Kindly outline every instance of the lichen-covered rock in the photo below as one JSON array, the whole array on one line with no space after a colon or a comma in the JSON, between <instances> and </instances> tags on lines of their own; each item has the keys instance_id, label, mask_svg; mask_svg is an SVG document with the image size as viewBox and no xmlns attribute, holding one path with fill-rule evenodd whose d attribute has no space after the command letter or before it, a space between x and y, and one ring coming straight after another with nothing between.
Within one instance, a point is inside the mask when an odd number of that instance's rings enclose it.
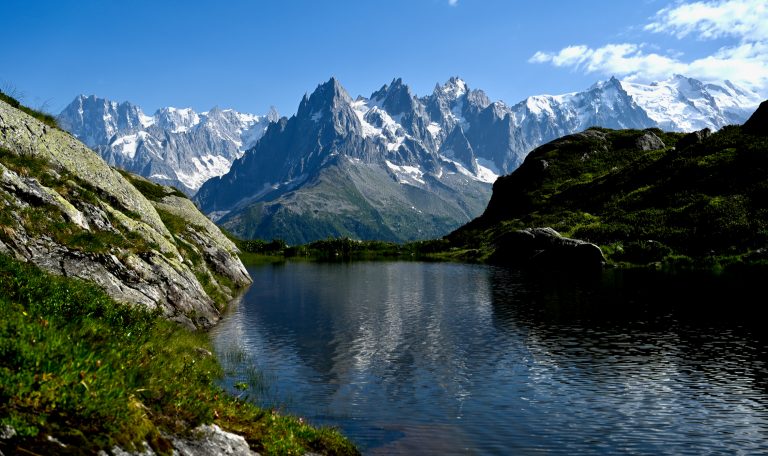
<instances>
[{"instance_id":1,"label":"lichen-covered rock","mask_svg":"<svg viewBox=\"0 0 768 456\"><path fill-rule=\"evenodd\" d=\"M250 278L247 271L237 256L238 250L234 243L222 233L220 229L209 219L203 215L189 199L177 196L170 195L157 202L153 202L155 207L166 211L183 219L188 222L187 228L182 234L186 240L191 241L203 255L207 263L213 271L227 278L240 286L250 283Z\"/></svg>"},{"instance_id":2,"label":"lichen-covered rock","mask_svg":"<svg viewBox=\"0 0 768 456\"><path fill-rule=\"evenodd\" d=\"M86 181L112 198L122 207L138 215L141 220L169 239L171 235L149 201L118 172L112 168L90 149L66 132L49 127L23 112L12 107L4 102L0 102L0 146L20 155L26 155L40 157Z\"/></svg>"},{"instance_id":3,"label":"lichen-covered rock","mask_svg":"<svg viewBox=\"0 0 768 456\"><path fill-rule=\"evenodd\" d=\"M219 319L223 301L233 298L236 290L250 283L249 275L238 258L236 246L228 239L186 199L169 196L158 202L149 200L125 177L108 166L99 156L66 133L50 127L0 101L0 252L34 263L48 271L94 282L118 301L160 309L166 317L191 327L208 327ZM156 207L178 218L182 223L168 225Z\"/></svg>"}]
</instances>

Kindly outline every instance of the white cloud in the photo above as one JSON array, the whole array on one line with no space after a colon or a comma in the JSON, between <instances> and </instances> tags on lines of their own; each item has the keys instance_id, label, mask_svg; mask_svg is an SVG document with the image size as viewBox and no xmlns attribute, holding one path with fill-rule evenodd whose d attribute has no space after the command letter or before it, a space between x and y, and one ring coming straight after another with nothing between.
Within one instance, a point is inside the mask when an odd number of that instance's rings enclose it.
<instances>
[{"instance_id":1,"label":"white cloud","mask_svg":"<svg viewBox=\"0 0 768 456\"><path fill-rule=\"evenodd\" d=\"M686 69L684 64L675 59L655 53L647 53L642 50L644 46L628 43L610 44L594 49L584 45L570 46L563 49L557 53L547 53L539 51L528 60L532 63L550 63L556 67L571 67L587 73L597 73L632 77L637 78L642 75L644 79L659 79L675 73L684 73Z\"/></svg>"},{"instance_id":2,"label":"white cloud","mask_svg":"<svg viewBox=\"0 0 768 456\"><path fill-rule=\"evenodd\" d=\"M655 16L655 20L644 27L647 31L672 34L680 39L693 34L701 39L713 39L727 37L736 37L744 40L755 41L768 40L768 3L764 0L729 0L721 1L697 2L677 5L659 10Z\"/></svg>"},{"instance_id":3,"label":"white cloud","mask_svg":"<svg viewBox=\"0 0 768 456\"><path fill-rule=\"evenodd\" d=\"M708 56L687 61L682 60L682 54L674 50L668 50L662 53L648 51L651 45L627 43L609 44L594 48L583 45L570 45L557 52L538 51L529 59L529 63L547 63L557 67L567 67L582 72L609 75L644 81L664 79L674 74L682 74L705 80L722 80L727 79L744 84L755 90L766 93L768 88L768 3L764 0L726 0L680 4L659 10L651 22L644 26L644 30L655 33L663 33L681 38L692 36L704 40L720 38L729 38L733 44L720 48Z\"/></svg>"},{"instance_id":4,"label":"white cloud","mask_svg":"<svg viewBox=\"0 0 768 456\"><path fill-rule=\"evenodd\" d=\"M448 4L451 6L457 6L458 2L458 0L448 0Z\"/></svg>"}]
</instances>

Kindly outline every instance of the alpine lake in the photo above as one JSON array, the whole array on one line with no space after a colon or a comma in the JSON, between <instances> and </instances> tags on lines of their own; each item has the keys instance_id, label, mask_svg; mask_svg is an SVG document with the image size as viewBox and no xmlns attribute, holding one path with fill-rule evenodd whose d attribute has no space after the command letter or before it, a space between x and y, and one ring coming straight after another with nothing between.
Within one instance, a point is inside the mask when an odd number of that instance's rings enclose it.
<instances>
[{"instance_id":1,"label":"alpine lake","mask_svg":"<svg viewBox=\"0 0 768 456\"><path fill-rule=\"evenodd\" d=\"M314 425L336 426L367 455L489 454L768 454L768 334L756 308L764 307L764 293L755 296L739 274L726 278L704 274L670 275L652 271L610 270L588 277L541 276L493 266L446 263L404 262L351 262L329 263L289 262L248 267L254 283L213 331L214 345L227 373L223 385L235 395L246 396L261 405L301 417Z\"/></svg>"}]
</instances>

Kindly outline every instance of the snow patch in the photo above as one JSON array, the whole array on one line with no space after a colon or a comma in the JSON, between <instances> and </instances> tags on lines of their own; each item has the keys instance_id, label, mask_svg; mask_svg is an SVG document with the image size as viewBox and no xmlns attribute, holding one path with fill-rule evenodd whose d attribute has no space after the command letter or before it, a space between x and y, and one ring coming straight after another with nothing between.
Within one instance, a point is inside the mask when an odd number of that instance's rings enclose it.
<instances>
[{"instance_id":1,"label":"snow patch","mask_svg":"<svg viewBox=\"0 0 768 456\"><path fill-rule=\"evenodd\" d=\"M231 166L231 162L225 157L218 155L207 154L199 157L194 157L190 160L195 168L195 171L187 173L180 170L176 171L178 180L191 189L197 189L206 181L214 177L218 177L227 173Z\"/></svg>"},{"instance_id":2,"label":"snow patch","mask_svg":"<svg viewBox=\"0 0 768 456\"><path fill-rule=\"evenodd\" d=\"M488 183L493 183L497 180L501 173L496 166L492 161L480 158L476 158L476 163L478 170L478 172L476 176L478 180Z\"/></svg>"},{"instance_id":3,"label":"snow patch","mask_svg":"<svg viewBox=\"0 0 768 456\"><path fill-rule=\"evenodd\" d=\"M474 180L493 184L500 175L497 168L491 161L484 159L475 159L475 164L479 170L476 174L466 168L463 164L444 155L440 155L441 159L454 165L459 173ZM448 171L447 175L456 174ZM442 170L438 177L438 178L442 176Z\"/></svg>"},{"instance_id":4,"label":"snow patch","mask_svg":"<svg viewBox=\"0 0 768 456\"><path fill-rule=\"evenodd\" d=\"M145 115L143 112L139 111L138 115L140 123L143 128L147 128L155 124L155 119L154 117Z\"/></svg>"},{"instance_id":5,"label":"snow patch","mask_svg":"<svg viewBox=\"0 0 768 456\"><path fill-rule=\"evenodd\" d=\"M413 185L413 181L423 185L427 183L423 180L424 172L419 168L415 166L400 165L396 165L385 159L386 164L391 171L393 171L398 178L398 182L402 184L409 184Z\"/></svg>"},{"instance_id":6,"label":"snow patch","mask_svg":"<svg viewBox=\"0 0 768 456\"><path fill-rule=\"evenodd\" d=\"M427 127L427 129L434 139L438 139L437 138L440 133L442 129L439 124L435 122L431 122Z\"/></svg>"},{"instance_id":7,"label":"snow patch","mask_svg":"<svg viewBox=\"0 0 768 456\"><path fill-rule=\"evenodd\" d=\"M140 138L140 134L134 134L130 135L127 135L117 138L109 147L122 155L127 157L133 159L136 153L138 146L138 142Z\"/></svg>"},{"instance_id":8,"label":"snow patch","mask_svg":"<svg viewBox=\"0 0 768 456\"><path fill-rule=\"evenodd\" d=\"M365 99L357 99L350 104L354 112L361 124L362 128L362 134L363 138L381 136L383 135L381 129L375 127L365 120L365 116L370 110Z\"/></svg>"}]
</instances>

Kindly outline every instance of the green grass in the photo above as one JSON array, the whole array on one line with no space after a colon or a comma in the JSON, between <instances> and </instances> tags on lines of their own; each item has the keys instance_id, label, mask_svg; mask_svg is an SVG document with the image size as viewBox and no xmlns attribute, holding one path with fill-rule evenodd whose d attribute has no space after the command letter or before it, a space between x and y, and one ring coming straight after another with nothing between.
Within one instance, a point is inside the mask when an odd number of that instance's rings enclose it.
<instances>
[{"instance_id":1,"label":"green grass","mask_svg":"<svg viewBox=\"0 0 768 456\"><path fill-rule=\"evenodd\" d=\"M510 175L500 178L494 187L494 194L485 216L449 236L450 249L444 253L449 257L463 255L467 249L477 249L479 258L487 257L494 248L494 240L507 231L531 227L552 227L564 235L596 243L604 249L609 261L619 265L689 265L707 267L725 265L750 260L752 253L768 244L768 139L741 133L740 127L730 126L722 129L702 142L680 149L672 148L683 135L650 130L664 141L666 147L656 150L642 151L631 145L644 131L595 129L585 135L575 135L551 142L532 152L521 167Z\"/></svg>"},{"instance_id":2,"label":"green grass","mask_svg":"<svg viewBox=\"0 0 768 456\"><path fill-rule=\"evenodd\" d=\"M23 105L16 99L0 91L0 99L13 107L18 109L39 120L50 127L59 128L56 118L52 115L38 110L35 110Z\"/></svg>"},{"instance_id":3,"label":"green grass","mask_svg":"<svg viewBox=\"0 0 768 456\"><path fill-rule=\"evenodd\" d=\"M148 199L151 201L160 202L165 196L175 196L185 198L188 196L174 187L169 187L157 184L124 170L118 168L114 168Z\"/></svg>"},{"instance_id":4,"label":"green grass","mask_svg":"<svg viewBox=\"0 0 768 456\"><path fill-rule=\"evenodd\" d=\"M157 313L116 303L95 286L78 280L48 275L36 268L0 255L0 313L3 317L0 321L0 425L12 426L17 432L15 439L0 441L0 449L6 454L30 452L41 454L91 453L117 445L130 450L145 440L160 454L169 454L170 446L163 433L184 433L202 423L216 423L225 429L243 434L254 449L264 454L303 454L309 450L329 454L356 454L354 447L337 432L330 429L316 429L296 419L260 409L248 402L228 396L216 383L223 374L216 359L205 352L211 349L207 334L189 331L163 319ZM51 442L49 436L67 445L62 448Z\"/></svg>"}]
</instances>

